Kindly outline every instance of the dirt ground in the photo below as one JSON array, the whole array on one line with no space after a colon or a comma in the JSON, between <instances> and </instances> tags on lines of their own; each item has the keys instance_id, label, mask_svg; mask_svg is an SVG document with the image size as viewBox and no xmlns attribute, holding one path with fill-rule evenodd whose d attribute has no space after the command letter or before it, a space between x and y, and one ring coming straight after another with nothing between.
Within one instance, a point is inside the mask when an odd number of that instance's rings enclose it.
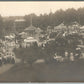
<instances>
[{"instance_id":1,"label":"dirt ground","mask_svg":"<svg viewBox=\"0 0 84 84\"><path fill-rule=\"evenodd\" d=\"M19 59L17 63L16 61L16 64L12 65L9 65L9 64L6 66L7 65L0 67L0 82L84 82L84 59L82 59L74 62L65 62L61 63L53 62L55 63L51 62L47 63L46 62L42 63L35 63L31 66L27 63L22 64L24 63L21 63L21 62ZM41 55L39 54L41 53L37 54L36 51L34 51L30 53L32 54L33 52L34 55L34 56ZM28 53L28 51L26 52L28 56L31 50ZM34 52L35 53L36 53L35 55ZM21 56L20 54L19 56Z\"/></svg>"},{"instance_id":2,"label":"dirt ground","mask_svg":"<svg viewBox=\"0 0 84 84\"><path fill-rule=\"evenodd\" d=\"M76 62L70 63L71 62L67 63L53 63L45 64L47 63L33 64L33 65L32 67L27 64L22 64L20 63L16 64L9 70L0 75L0 82L84 82L84 60L81 60Z\"/></svg>"}]
</instances>

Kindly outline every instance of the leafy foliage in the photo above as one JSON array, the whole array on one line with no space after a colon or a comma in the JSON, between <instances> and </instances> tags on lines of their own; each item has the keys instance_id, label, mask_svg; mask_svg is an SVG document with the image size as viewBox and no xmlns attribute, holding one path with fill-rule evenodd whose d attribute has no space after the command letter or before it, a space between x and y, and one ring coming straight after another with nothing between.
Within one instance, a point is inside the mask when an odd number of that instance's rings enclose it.
<instances>
[{"instance_id":1,"label":"leafy foliage","mask_svg":"<svg viewBox=\"0 0 84 84\"><path fill-rule=\"evenodd\" d=\"M63 23L68 26L68 25L72 25L70 24L75 21L79 23L80 25L84 25L84 8L80 8L76 10L77 9L71 8L70 8L65 11L61 9L57 11L54 13L50 12L49 14L44 13L46 14L41 14L38 16L33 13L33 14L26 15L19 18L23 18L25 19L25 20L22 30L21 30L22 32L26 27L30 26L31 22L31 15L32 17L32 25L36 27L38 27L45 31L46 30L48 26L52 26L52 29L55 25L56 26L62 23ZM0 32L6 33L8 33L12 31L13 31L14 24L13 24L15 19L18 18L20 17L19 16L17 17L12 16L7 18L8 19L5 18L4 20L4 18L0 16ZM19 31L20 27L19 29L18 28L16 25L16 29L19 33L20 31L20 29ZM0 36L3 34L1 33L0 33L1 35Z\"/></svg>"}]
</instances>

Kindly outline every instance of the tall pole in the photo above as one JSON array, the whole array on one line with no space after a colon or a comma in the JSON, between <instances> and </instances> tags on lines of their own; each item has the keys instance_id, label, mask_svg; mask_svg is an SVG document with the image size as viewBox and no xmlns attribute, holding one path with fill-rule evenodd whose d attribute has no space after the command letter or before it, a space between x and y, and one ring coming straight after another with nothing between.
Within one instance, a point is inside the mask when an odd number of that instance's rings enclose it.
<instances>
[{"instance_id":1,"label":"tall pole","mask_svg":"<svg viewBox=\"0 0 84 84\"><path fill-rule=\"evenodd\" d=\"M14 20L14 29L13 30L15 34L16 31L16 25Z\"/></svg>"},{"instance_id":2,"label":"tall pole","mask_svg":"<svg viewBox=\"0 0 84 84\"><path fill-rule=\"evenodd\" d=\"M32 27L32 13L30 16L30 24Z\"/></svg>"},{"instance_id":3,"label":"tall pole","mask_svg":"<svg viewBox=\"0 0 84 84\"><path fill-rule=\"evenodd\" d=\"M80 14L78 12L78 21L80 27Z\"/></svg>"},{"instance_id":4,"label":"tall pole","mask_svg":"<svg viewBox=\"0 0 84 84\"><path fill-rule=\"evenodd\" d=\"M14 20L14 27L13 31L14 29L15 39L15 44L16 42L16 33L15 35L16 31L16 25Z\"/></svg>"},{"instance_id":5,"label":"tall pole","mask_svg":"<svg viewBox=\"0 0 84 84\"><path fill-rule=\"evenodd\" d=\"M51 26L52 25L52 9L50 9L50 21L49 22L50 22L50 24L49 25ZM51 24L51 25L50 24Z\"/></svg>"}]
</instances>

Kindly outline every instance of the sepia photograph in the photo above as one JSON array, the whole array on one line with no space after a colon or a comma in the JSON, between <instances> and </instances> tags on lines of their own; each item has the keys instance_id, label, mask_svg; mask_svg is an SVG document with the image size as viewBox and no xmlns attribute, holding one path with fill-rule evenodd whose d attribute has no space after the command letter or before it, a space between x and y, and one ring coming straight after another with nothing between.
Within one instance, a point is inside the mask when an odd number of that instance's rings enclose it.
<instances>
[{"instance_id":1,"label":"sepia photograph","mask_svg":"<svg viewBox=\"0 0 84 84\"><path fill-rule=\"evenodd\" d=\"M84 82L84 1L4 1L0 1L0 83L4 82L7 83L17 83L15 82L24 83L37 83L64 82Z\"/></svg>"}]
</instances>

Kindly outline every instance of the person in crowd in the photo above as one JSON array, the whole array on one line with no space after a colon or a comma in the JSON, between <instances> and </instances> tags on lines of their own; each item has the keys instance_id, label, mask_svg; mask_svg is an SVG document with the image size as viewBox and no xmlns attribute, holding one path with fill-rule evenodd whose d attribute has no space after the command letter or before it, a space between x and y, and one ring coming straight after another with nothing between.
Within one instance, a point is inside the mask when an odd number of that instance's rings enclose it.
<instances>
[{"instance_id":1,"label":"person in crowd","mask_svg":"<svg viewBox=\"0 0 84 84\"><path fill-rule=\"evenodd\" d=\"M80 48L76 48L76 50L75 59L78 60L80 58L81 54L81 49Z\"/></svg>"},{"instance_id":2,"label":"person in crowd","mask_svg":"<svg viewBox=\"0 0 84 84\"><path fill-rule=\"evenodd\" d=\"M68 59L69 54L68 51L65 51L65 60L69 60Z\"/></svg>"},{"instance_id":3,"label":"person in crowd","mask_svg":"<svg viewBox=\"0 0 84 84\"><path fill-rule=\"evenodd\" d=\"M55 53L54 57L54 61L55 59L56 61L57 53Z\"/></svg>"},{"instance_id":4,"label":"person in crowd","mask_svg":"<svg viewBox=\"0 0 84 84\"><path fill-rule=\"evenodd\" d=\"M74 62L72 61L74 61L74 56L72 51L70 54L70 61Z\"/></svg>"}]
</instances>

